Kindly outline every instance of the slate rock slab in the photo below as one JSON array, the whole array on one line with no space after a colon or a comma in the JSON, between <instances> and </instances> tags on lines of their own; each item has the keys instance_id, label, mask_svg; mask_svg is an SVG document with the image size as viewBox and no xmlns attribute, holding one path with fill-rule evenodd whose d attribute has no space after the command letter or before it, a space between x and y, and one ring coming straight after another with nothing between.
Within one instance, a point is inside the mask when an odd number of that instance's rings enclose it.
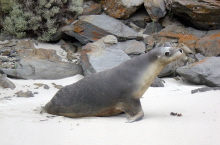
<instances>
[{"instance_id":1,"label":"slate rock slab","mask_svg":"<svg viewBox=\"0 0 220 145\"><path fill-rule=\"evenodd\" d=\"M219 0L172 0L172 12L181 19L181 20L189 25L194 27L198 29L210 30L215 29L219 29L220 27L220 4Z\"/></svg>"},{"instance_id":2,"label":"slate rock slab","mask_svg":"<svg viewBox=\"0 0 220 145\"><path fill-rule=\"evenodd\" d=\"M73 76L77 74L82 74L82 69L80 65L74 63L58 62L54 62L46 60L44 60L36 58L23 58L18 63L16 69L0 69L2 71L10 77L22 79L48 79L46 80L53 79L61 79L67 77Z\"/></svg>"},{"instance_id":3,"label":"slate rock slab","mask_svg":"<svg viewBox=\"0 0 220 145\"><path fill-rule=\"evenodd\" d=\"M105 36L109 35L113 35L117 37L119 41L131 39L136 39L138 40L143 39L142 36L132 29L124 24L120 21L109 16L105 15L87 15L85 16L80 16L79 19L69 26L67 27L67 25L63 31L63 32L70 36L74 37L83 44L85 44L89 42L93 42L98 40Z\"/></svg>"},{"instance_id":4,"label":"slate rock slab","mask_svg":"<svg viewBox=\"0 0 220 145\"><path fill-rule=\"evenodd\" d=\"M84 71L84 75L90 75L90 74L106 70L114 67L131 58L123 51L123 50L115 48L112 48L116 45L114 43L112 44L109 43L105 40L108 40L113 37L116 39L116 37L111 35L109 35L93 43L89 43L83 47L83 49L81 57L82 66Z\"/></svg>"},{"instance_id":5,"label":"slate rock slab","mask_svg":"<svg viewBox=\"0 0 220 145\"><path fill-rule=\"evenodd\" d=\"M220 85L220 57L207 57L202 60L198 62L194 63L190 65L181 67L177 69L177 73L186 80L192 82L196 84L202 85L206 85L212 87L219 87Z\"/></svg>"}]
</instances>

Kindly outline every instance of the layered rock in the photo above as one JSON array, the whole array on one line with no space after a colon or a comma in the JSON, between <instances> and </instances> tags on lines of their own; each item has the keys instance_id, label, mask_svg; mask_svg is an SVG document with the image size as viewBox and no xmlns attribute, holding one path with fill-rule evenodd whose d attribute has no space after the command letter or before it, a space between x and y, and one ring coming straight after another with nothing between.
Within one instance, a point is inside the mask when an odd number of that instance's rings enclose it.
<instances>
[{"instance_id":1,"label":"layered rock","mask_svg":"<svg viewBox=\"0 0 220 145\"><path fill-rule=\"evenodd\" d=\"M79 19L72 24L68 26L64 27L62 31L68 35L74 37L78 40L83 44L85 44L89 42L93 42L105 36L109 35L113 35L117 37L119 41L130 39L138 39L138 40L142 39L142 36L129 27L124 24L118 20L113 18L106 15L87 15L85 16L80 16Z\"/></svg>"},{"instance_id":2,"label":"layered rock","mask_svg":"<svg viewBox=\"0 0 220 145\"><path fill-rule=\"evenodd\" d=\"M129 17L137 10L140 6L141 5L143 4L143 0L102 0L101 3L103 4L103 8L106 13L110 16L116 18L121 18L125 19Z\"/></svg>"},{"instance_id":3,"label":"layered rock","mask_svg":"<svg viewBox=\"0 0 220 145\"><path fill-rule=\"evenodd\" d=\"M192 82L196 84L202 85L206 85L211 87L215 87L220 86L220 58L218 57L207 57L202 60L198 62L194 63L190 65L184 66L177 69L177 73L186 80Z\"/></svg>"},{"instance_id":4,"label":"layered rock","mask_svg":"<svg viewBox=\"0 0 220 145\"><path fill-rule=\"evenodd\" d=\"M208 30L215 29L219 29L220 27L220 2L216 0L173 0L172 3L172 12L176 15L185 23L191 26L194 26L195 28Z\"/></svg>"}]
</instances>

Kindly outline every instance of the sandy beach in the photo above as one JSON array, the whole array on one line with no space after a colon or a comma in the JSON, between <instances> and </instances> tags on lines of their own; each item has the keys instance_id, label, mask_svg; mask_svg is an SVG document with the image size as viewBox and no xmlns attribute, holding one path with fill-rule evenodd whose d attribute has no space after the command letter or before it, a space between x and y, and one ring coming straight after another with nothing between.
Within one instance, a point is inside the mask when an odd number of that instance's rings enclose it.
<instances>
[{"instance_id":1,"label":"sandy beach","mask_svg":"<svg viewBox=\"0 0 220 145\"><path fill-rule=\"evenodd\" d=\"M46 113L41 113L41 107L45 105L53 96L58 91L52 83L64 86L75 82L84 77L80 75L59 80L20 80L10 79L17 87L13 90L0 88L0 139L1 145L46 145L50 144L57 145L83 145L87 144L100 145L142 145L146 144L155 145L218 145L220 141L220 98L220 91L213 91L191 94L191 89L196 89L203 86L193 85L183 81L177 81L171 78L165 78L165 87L161 88L149 88L141 100L142 106L145 114L144 118L140 121L132 123L126 123L126 114L121 114L116 116L106 117L97 117L69 118L60 116L56 116ZM21 97L16 97L15 93L22 90L25 91L29 90L37 93L32 97L27 98ZM37 83L47 84L50 89L45 89L34 84ZM182 114L180 117L170 115L171 112Z\"/></svg>"}]
</instances>

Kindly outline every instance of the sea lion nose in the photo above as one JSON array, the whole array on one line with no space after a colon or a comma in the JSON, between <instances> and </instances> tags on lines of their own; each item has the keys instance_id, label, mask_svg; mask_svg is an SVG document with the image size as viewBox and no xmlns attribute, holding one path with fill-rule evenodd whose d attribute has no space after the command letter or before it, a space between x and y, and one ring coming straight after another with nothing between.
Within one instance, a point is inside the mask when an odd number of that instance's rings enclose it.
<instances>
[{"instance_id":1,"label":"sea lion nose","mask_svg":"<svg viewBox=\"0 0 220 145\"><path fill-rule=\"evenodd\" d=\"M183 50L181 49L178 50L182 53L183 53Z\"/></svg>"}]
</instances>

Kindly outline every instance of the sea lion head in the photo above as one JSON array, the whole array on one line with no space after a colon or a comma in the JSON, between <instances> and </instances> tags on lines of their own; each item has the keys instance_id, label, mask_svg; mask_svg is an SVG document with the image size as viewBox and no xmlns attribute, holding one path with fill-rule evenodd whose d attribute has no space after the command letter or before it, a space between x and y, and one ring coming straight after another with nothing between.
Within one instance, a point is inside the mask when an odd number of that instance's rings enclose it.
<instances>
[{"instance_id":1,"label":"sea lion head","mask_svg":"<svg viewBox=\"0 0 220 145\"><path fill-rule=\"evenodd\" d=\"M156 60L165 65L173 61L174 61L179 58L183 55L183 50L177 47L157 47L159 48L155 48L154 51L154 58L156 58Z\"/></svg>"}]
</instances>

